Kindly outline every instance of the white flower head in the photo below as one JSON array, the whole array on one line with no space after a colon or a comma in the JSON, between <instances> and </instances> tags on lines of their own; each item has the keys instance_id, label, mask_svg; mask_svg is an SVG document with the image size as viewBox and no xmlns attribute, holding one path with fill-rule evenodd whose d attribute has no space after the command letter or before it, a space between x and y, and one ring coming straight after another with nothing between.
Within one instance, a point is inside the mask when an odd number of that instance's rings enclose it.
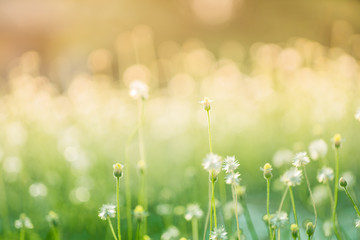
<instances>
[{"instance_id":1,"label":"white flower head","mask_svg":"<svg viewBox=\"0 0 360 240\"><path fill-rule=\"evenodd\" d=\"M180 234L180 231L174 226L170 226L161 236L161 240L177 240Z\"/></svg>"},{"instance_id":2,"label":"white flower head","mask_svg":"<svg viewBox=\"0 0 360 240\"><path fill-rule=\"evenodd\" d=\"M277 213L272 215L270 218L270 222L273 228L280 228L286 225L288 221L288 216L286 212L277 212Z\"/></svg>"},{"instance_id":3,"label":"white flower head","mask_svg":"<svg viewBox=\"0 0 360 240\"><path fill-rule=\"evenodd\" d=\"M115 206L116 205L108 204L104 204L100 209L98 216L103 220L107 220L107 218L114 218L116 213Z\"/></svg>"},{"instance_id":4,"label":"white flower head","mask_svg":"<svg viewBox=\"0 0 360 240\"><path fill-rule=\"evenodd\" d=\"M360 107L356 112L354 116L356 120L360 121Z\"/></svg>"},{"instance_id":5,"label":"white flower head","mask_svg":"<svg viewBox=\"0 0 360 240\"><path fill-rule=\"evenodd\" d=\"M309 154L312 160L317 160L326 156L328 149L327 143L322 139L318 139L311 142L309 146Z\"/></svg>"},{"instance_id":6,"label":"white flower head","mask_svg":"<svg viewBox=\"0 0 360 240\"><path fill-rule=\"evenodd\" d=\"M189 204L186 209L186 212L184 216L187 221L189 221L193 219L199 219L203 216L203 212L199 206L198 204Z\"/></svg>"},{"instance_id":7,"label":"white flower head","mask_svg":"<svg viewBox=\"0 0 360 240\"><path fill-rule=\"evenodd\" d=\"M18 218L15 222L15 228L20 229L25 228L29 229L33 229L33 225L31 221L25 214L21 214L19 220Z\"/></svg>"},{"instance_id":8,"label":"white flower head","mask_svg":"<svg viewBox=\"0 0 360 240\"><path fill-rule=\"evenodd\" d=\"M138 99L147 99L149 95L149 89L147 84L142 81L138 80L134 80L130 85L130 88L129 95L133 98L137 100Z\"/></svg>"},{"instance_id":9,"label":"white flower head","mask_svg":"<svg viewBox=\"0 0 360 240\"><path fill-rule=\"evenodd\" d=\"M226 173L230 173L236 170L239 166L240 165L237 160L236 160L234 156L227 156L224 161L223 168L223 169Z\"/></svg>"},{"instance_id":10,"label":"white flower head","mask_svg":"<svg viewBox=\"0 0 360 240\"><path fill-rule=\"evenodd\" d=\"M293 166L298 167L304 166L308 164L310 161L309 157L308 157L306 152L300 152L296 154L293 160Z\"/></svg>"},{"instance_id":11,"label":"white flower head","mask_svg":"<svg viewBox=\"0 0 360 240\"><path fill-rule=\"evenodd\" d=\"M209 174L215 177L220 173L222 165L221 157L218 155L211 153L209 154L207 154L203 161L203 164L202 164L205 170L209 172Z\"/></svg>"},{"instance_id":12,"label":"white flower head","mask_svg":"<svg viewBox=\"0 0 360 240\"><path fill-rule=\"evenodd\" d=\"M286 185L289 186L293 186L300 185L302 180L302 171L297 169L298 168L292 168L290 169L284 173L280 180Z\"/></svg>"},{"instance_id":13,"label":"white flower head","mask_svg":"<svg viewBox=\"0 0 360 240\"><path fill-rule=\"evenodd\" d=\"M224 216L225 220L231 220L234 215L235 210L234 202L232 201L230 201L225 204L224 204L223 208ZM240 202L237 202L237 211L239 218L242 215L244 210Z\"/></svg>"},{"instance_id":14,"label":"white flower head","mask_svg":"<svg viewBox=\"0 0 360 240\"><path fill-rule=\"evenodd\" d=\"M360 226L360 218L359 218L355 220L355 228L358 228L359 230Z\"/></svg>"},{"instance_id":15,"label":"white flower head","mask_svg":"<svg viewBox=\"0 0 360 240\"><path fill-rule=\"evenodd\" d=\"M213 240L226 240L227 238L227 232L226 232L224 227L223 226L221 227L215 228L210 234L210 239Z\"/></svg>"},{"instance_id":16,"label":"white flower head","mask_svg":"<svg viewBox=\"0 0 360 240\"><path fill-rule=\"evenodd\" d=\"M319 170L317 176L317 180L321 183L327 183L328 181L332 181L334 178L334 172L332 168L326 167L324 166L323 168Z\"/></svg>"},{"instance_id":17,"label":"white flower head","mask_svg":"<svg viewBox=\"0 0 360 240\"><path fill-rule=\"evenodd\" d=\"M293 158L294 155L292 151L287 149L279 149L274 155L272 161L274 166L278 168L286 164L290 163Z\"/></svg>"},{"instance_id":18,"label":"white flower head","mask_svg":"<svg viewBox=\"0 0 360 240\"><path fill-rule=\"evenodd\" d=\"M240 175L241 174L237 173L232 172L232 173L227 174L225 178L226 185L227 184L239 184L240 180Z\"/></svg>"}]
</instances>

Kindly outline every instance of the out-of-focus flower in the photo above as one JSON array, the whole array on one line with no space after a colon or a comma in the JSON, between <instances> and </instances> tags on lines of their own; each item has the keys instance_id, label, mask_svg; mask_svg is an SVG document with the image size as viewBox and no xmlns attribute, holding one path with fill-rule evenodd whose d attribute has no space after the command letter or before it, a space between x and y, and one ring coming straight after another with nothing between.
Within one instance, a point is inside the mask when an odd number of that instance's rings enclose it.
<instances>
[{"instance_id":1,"label":"out-of-focus flower","mask_svg":"<svg viewBox=\"0 0 360 240\"><path fill-rule=\"evenodd\" d=\"M214 101L212 100L207 97L205 97L201 102L200 100L201 105L202 103L204 107L204 110L209 111L211 108L211 103Z\"/></svg>"},{"instance_id":2,"label":"out-of-focus flower","mask_svg":"<svg viewBox=\"0 0 360 240\"><path fill-rule=\"evenodd\" d=\"M226 240L227 238L227 232L226 232L224 227L223 226L221 227L215 228L210 234L210 239L213 240Z\"/></svg>"},{"instance_id":3,"label":"out-of-focus flower","mask_svg":"<svg viewBox=\"0 0 360 240\"><path fill-rule=\"evenodd\" d=\"M177 240L180 234L180 231L174 226L170 226L161 236L161 240Z\"/></svg>"},{"instance_id":4,"label":"out-of-focus flower","mask_svg":"<svg viewBox=\"0 0 360 240\"><path fill-rule=\"evenodd\" d=\"M323 229L325 237L331 237L333 234L333 224L331 220L326 220L328 221L325 221L323 225Z\"/></svg>"},{"instance_id":5,"label":"out-of-focus flower","mask_svg":"<svg viewBox=\"0 0 360 240\"><path fill-rule=\"evenodd\" d=\"M333 143L335 148L339 148L340 147L342 142L343 142L343 139L342 139L340 134L335 134L333 138L331 139Z\"/></svg>"},{"instance_id":6,"label":"out-of-focus flower","mask_svg":"<svg viewBox=\"0 0 360 240\"><path fill-rule=\"evenodd\" d=\"M134 210L134 216L136 220L140 222L141 221L147 216L147 214L144 209L141 205L137 205Z\"/></svg>"},{"instance_id":7,"label":"out-of-focus flower","mask_svg":"<svg viewBox=\"0 0 360 240\"><path fill-rule=\"evenodd\" d=\"M234 202L232 201L230 201L226 203L223 208L224 210L224 217L226 220L230 220L234 215L235 209ZM238 201L237 206L237 210L238 216L242 215L243 213L243 208L242 206Z\"/></svg>"},{"instance_id":8,"label":"out-of-focus flower","mask_svg":"<svg viewBox=\"0 0 360 240\"><path fill-rule=\"evenodd\" d=\"M328 148L326 143L323 139L319 139L311 142L309 146L309 154L312 160L317 160L326 156Z\"/></svg>"},{"instance_id":9,"label":"out-of-focus flower","mask_svg":"<svg viewBox=\"0 0 360 240\"><path fill-rule=\"evenodd\" d=\"M184 216L187 221L189 221L195 218L195 219L199 219L203 216L203 212L199 206L198 204L189 204L186 209L186 211L185 216Z\"/></svg>"},{"instance_id":10,"label":"out-of-focus flower","mask_svg":"<svg viewBox=\"0 0 360 240\"><path fill-rule=\"evenodd\" d=\"M356 120L360 121L360 109L358 109L355 114L354 116Z\"/></svg>"},{"instance_id":11,"label":"out-of-focus flower","mask_svg":"<svg viewBox=\"0 0 360 240\"><path fill-rule=\"evenodd\" d=\"M114 218L116 213L115 206L116 205L108 204L104 204L100 209L98 216L103 220L107 220L107 218Z\"/></svg>"},{"instance_id":12,"label":"out-of-focus flower","mask_svg":"<svg viewBox=\"0 0 360 240\"><path fill-rule=\"evenodd\" d=\"M359 218L355 220L355 228L360 228L360 218Z\"/></svg>"},{"instance_id":13,"label":"out-of-focus flower","mask_svg":"<svg viewBox=\"0 0 360 240\"><path fill-rule=\"evenodd\" d=\"M25 228L29 229L33 229L33 225L30 219L23 213L19 216L21 217L15 221L15 228L20 229Z\"/></svg>"},{"instance_id":14,"label":"out-of-focus flower","mask_svg":"<svg viewBox=\"0 0 360 240\"><path fill-rule=\"evenodd\" d=\"M302 172L299 170L295 168L292 168L285 172L281 178L281 182L288 186L293 186L300 185L302 180Z\"/></svg>"},{"instance_id":15,"label":"out-of-focus flower","mask_svg":"<svg viewBox=\"0 0 360 240\"><path fill-rule=\"evenodd\" d=\"M326 167L325 166L321 169L320 169L317 175L317 180L321 183L325 183L329 181L332 181L334 177L334 173L332 168Z\"/></svg>"},{"instance_id":16,"label":"out-of-focus flower","mask_svg":"<svg viewBox=\"0 0 360 240\"><path fill-rule=\"evenodd\" d=\"M236 160L234 156L227 156L224 161L223 168L223 169L226 173L230 173L236 170L239 166L240 165L237 160Z\"/></svg>"},{"instance_id":17,"label":"out-of-focus flower","mask_svg":"<svg viewBox=\"0 0 360 240\"><path fill-rule=\"evenodd\" d=\"M50 211L46 217L46 220L49 222L50 226L55 227L57 227L59 223L59 217L54 211Z\"/></svg>"},{"instance_id":18,"label":"out-of-focus flower","mask_svg":"<svg viewBox=\"0 0 360 240\"><path fill-rule=\"evenodd\" d=\"M147 84L141 81L137 80L134 80L130 85L130 90L129 94L132 98L137 99L147 99L149 96L149 89Z\"/></svg>"},{"instance_id":19,"label":"out-of-focus flower","mask_svg":"<svg viewBox=\"0 0 360 240\"><path fill-rule=\"evenodd\" d=\"M226 185L227 184L239 184L240 180L240 174L238 173L229 173L225 178Z\"/></svg>"},{"instance_id":20,"label":"out-of-focus flower","mask_svg":"<svg viewBox=\"0 0 360 240\"><path fill-rule=\"evenodd\" d=\"M324 202L329 201L329 199L328 190L326 186L321 184L314 187L312 191L313 195L313 198L316 204L319 205L323 204Z\"/></svg>"},{"instance_id":21,"label":"out-of-focus flower","mask_svg":"<svg viewBox=\"0 0 360 240\"><path fill-rule=\"evenodd\" d=\"M168 204L163 203L165 204L160 204L156 206L156 210L157 214L161 216L170 215L172 211L172 207Z\"/></svg>"},{"instance_id":22,"label":"out-of-focus flower","mask_svg":"<svg viewBox=\"0 0 360 240\"><path fill-rule=\"evenodd\" d=\"M292 163L295 167L299 167L307 165L310 161L309 157L308 157L306 152L300 152L296 154L293 160L293 163Z\"/></svg>"},{"instance_id":23,"label":"out-of-focus flower","mask_svg":"<svg viewBox=\"0 0 360 240\"><path fill-rule=\"evenodd\" d=\"M270 221L271 225L275 228L280 228L286 225L288 221L288 216L286 212L277 212L277 213L272 215Z\"/></svg>"},{"instance_id":24,"label":"out-of-focus flower","mask_svg":"<svg viewBox=\"0 0 360 240\"><path fill-rule=\"evenodd\" d=\"M220 173L222 165L221 157L218 155L211 153L209 154L207 154L203 161L203 166L205 170L209 172L209 174L215 177Z\"/></svg>"},{"instance_id":25,"label":"out-of-focus flower","mask_svg":"<svg viewBox=\"0 0 360 240\"><path fill-rule=\"evenodd\" d=\"M290 163L293 158L293 152L287 149L280 149L274 154L273 159L273 165L278 168L279 167L283 166L285 164Z\"/></svg>"},{"instance_id":26,"label":"out-of-focus flower","mask_svg":"<svg viewBox=\"0 0 360 240\"><path fill-rule=\"evenodd\" d=\"M260 168L261 171L263 171L264 178L266 179L270 179L272 176L272 168L271 164L267 163L266 163L263 168Z\"/></svg>"},{"instance_id":27,"label":"out-of-focus flower","mask_svg":"<svg viewBox=\"0 0 360 240\"><path fill-rule=\"evenodd\" d=\"M352 187L354 186L356 182L356 178L354 174L352 172L348 171L349 172L345 172L340 176L343 177L345 180L346 178L347 183L347 187L351 188Z\"/></svg>"}]
</instances>

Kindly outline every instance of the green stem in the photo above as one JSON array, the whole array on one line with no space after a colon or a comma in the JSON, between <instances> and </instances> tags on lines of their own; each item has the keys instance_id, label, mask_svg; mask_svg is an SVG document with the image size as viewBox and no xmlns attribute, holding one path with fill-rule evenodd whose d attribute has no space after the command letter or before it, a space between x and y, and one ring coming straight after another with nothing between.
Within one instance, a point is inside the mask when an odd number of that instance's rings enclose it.
<instances>
[{"instance_id":1,"label":"green stem","mask_svg":"<svg viewBox=\"0 0 360 240\"><path fill-rule=\"evenodd\" d=\"M208 209L205 223L203 236L203 240L207 239L206 238L207 229L209 222L209 218L210 220L210 233L212 229L212 213L211 196L211 184L209 180L208 187L208 197L209 201L208 199L209 204L208 205Z\"/></svg>"},{"instance_id":2,"label":"green stem","mask_svg":"<svg viewBox=\"0 0 360 240\"><path fill-rule=\"evenodd\" d=\"M192 221L192 232L193 240L198 240L198 223L196 218L193 218Z\"/></svg>"},{"instance_id":3,"label":"green stem","mask_svg":"<svg viewBox=\"0 0 360 240\"><path fill-rule=\"evenodd\" d=\"M251 237L252 235L252 240L257 240L258 238L258 237L255 230L254 226L252 222L249 210L246 202L244 197L241 198L242 200L244 210L244 214L248 228L250 231Z\"/></svg>"},{"instance_id":4,"label":"green stem","mask_svg":"<svg viewBox=\"0 0 360 240\"><path fill-rule=\"evenodd\" d=\"M287 186L285 190L281 199L281 201L279 206L278 213L280 213L284 202L286 196L289 188L289 186Z\"/></svg>"},{"instance_id":5,"label":"green stem","mask_svg":"<svg viewBox=\"0 0 360 240\"><path fill-rule=\"evenodd\" d=\"M215 180L212 174L212 202L214 213L214 227L217 228L217 223L216 210L215 195L214 187L215 183Z\"/></svg>"},{"instance_id":6,"label":"green stem","mask_svg":"<svg viewBox=\"0 0 360 240\"><path fill-rule=\"evenodd\" d=\"M270 240L272 239L272 230L270 224L270 179L266 179L267 183L267 217L268 221L269 235Z\"/></svg>"},{"instance_id":7,"label":"green stem","mask_svg":"<svg viewBox=\"0 0 360 240\"><path fill-rule=\"evenodd\" d=\"M112 224L111 221L110 217L106 218L108 219L108 222L112 233L115 240L117 240L117 238Z\"/></svg>"},{"instance_id":8,"label":"green stem","mask_svg":"<svg viewBox=\"0 0 360 240\"><path fill-rule=\"evenodd\" d=\"M278 240L281 240L281 237L280 228L278 228Z\"/></svg>"},{"instance_id":9,"label":"green stem","mask_svg":"<svg viewBox=\"0 0 360 240\"><path fill-rule=\"evenodd\" d=\"M335 234L338 240L341 240L341 237L338 229L336 223L336 210L338 201L338 197L339 173L339 152L338 148L335 148L335 157L336 165L335 172L334 191L334 201L332 217L333 226Z\"/></svg>"},{"instance_id":10,"label":"green stem","mask_svg":"<svg viewBox=\"0 0 360 240\"><path fill-rule=\"evenodd\" d=\"M53 235L53 239L55 240L59 240L60 238L59 237L59 233L57 228L53 226L52 227Z\"/></svg>"},{"instance_id":11,"label":"green stem","mask_svg":"<svg viewBox=\"0 0 360 240\"><path fill-rule=\"evenodd\" d=\"M328 182L326 183L327 187L328 193L330 197L331 208L332 207L333 208L334 201L333 196L332 189L331 191L330 183Z\"/></svg>"},{"instance_id":12,"label":"green stem","mask_svg":"<svg viewBox=\"0 0 360 240\"><path fill-rule=\"evenodd\" d=\"M313 207L313 209L315 217L315 221L314 226L315 224L314 228L315 227L314 231L316 230L317 222L317 213L316 206L312 193L309 181L306 170L305 166L303 166L303 169L307 185L307 186L310 196Z\"/></svg>"},{"instance_id":13,"label":"green stem","mask_svg":"<svg viewBox=\"0 0 360 240\"><path fill-rule=\"evenodd\" d=\"M141 223L139 223L137 224L136 235L136 240L140 240L140 229Z\"/></svg>"},{"instance_id":14,"label":"green stem","mask_svg":"<svg viewBox=\"0 0 360 240\"><path fill-rule=\"evenodd\" d=\"M296 211L295 203L293 194L292 187L289 187L289 192L291 200L293 210L295 223L298 225L298 220L297 216Z\"/></svg>"},{"instance_id":15,"label":"green stem","mask_svg":"<svg viewBox=\"0 0 360 240\"><path fill-rule=\"evenodd\" d=\"M358 216L360 217L360 212L353 199L349 193L346 187L344 187L344 189L348 197L351 201Z\"/></svg>"},{"instance_id":16,"label":"green stem","mask_svg":"<svg viewBox=\"0 0 360 240\"><path fill-rule=\"evenodd\" d=\"M23 226L20 230L20 240L25 240L25 229Z\"/></svg>"},{"instance_id":17,"label":"green stem","mask_svg":"<svg viewBox=\"0 0 360 240\"><path fill-rule=\"evenodd\" d=\"M207 113L208 125L208 133L209 143L209 147L210 153L214 152L212 150L212 140L211 136L210 121L210 114L208 109Z\"/></svg>"},{"instance_id":18,"label":"green stem","mask_svg":"<svg viewBox=\"0 0 360 240\"><path fill-rule=\"evenodd\" d=\"M239 226L238 211L237 194L236 190L235 189L235 184L232 184L232 193L234 204L234 211L236 220L237 228L237 232L238 240L242 239L241 238L241 235Z\"/></svg>"},{"instance_id":19,"label":"green stem","mask_svg":"<svg viewBox=\"0 0 360 240\"><path fill-rule=\"evenodd\" d=\"M120 200L120 179L118 176L116 179L116 183L117 187L116 185L117 197L117 220L118 236L118 240L121 240L121 236L120 221L120 202L119 204Z\"/></svg>"}]
</instances>

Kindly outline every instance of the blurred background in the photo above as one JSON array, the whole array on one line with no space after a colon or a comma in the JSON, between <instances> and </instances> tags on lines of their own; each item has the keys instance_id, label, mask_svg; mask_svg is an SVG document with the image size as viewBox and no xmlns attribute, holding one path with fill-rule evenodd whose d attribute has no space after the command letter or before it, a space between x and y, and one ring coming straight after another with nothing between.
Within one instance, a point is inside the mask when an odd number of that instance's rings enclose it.
<instances>
[{"instance_id":1,"label":"blurred background","mask_svg":"<svg viewBox=\"0 0 360 240\"><path fill-rule=\"evenodd\" d=\"M179 237L191 237L191 226L183 218L184 206L195 201L206 211L208 176L200 164L208 151L206 114L199 102L205 95L214 100L211 112L214 151L222 156L233 155L239 160L242 182L246 187L249 208L260 239L265 239L266 227L261 218L265 214L266 186L260 168L267 161L275 166L273 179L278 179L287 168L294 153L308 150L309 143L317 139L324 139L328 146L326 158L333 168L334 156L330 138L340 132L345 139L341 153L341 174L348 174L353 182L353 194L359 198L355 179L360 177L358 166L360 149L357 141L360 131L359 115L355 116L360 104L360 14L360 1L348 0L291 1L287 0L180 0L126 1L122 0L88 1L2 0L0 4L0 223L0 239L18 239L18 231L13 224L23 211L29 216L35 227L28 232L28 239L49 239L49 228L45 217L51 209L59 215L61 239L112 239L108 226L97 217L99 207L104 203L115 203L115 182L112 175L112 163L124 161L124 150L127 139L137 124L137 102L129 96L129 84L136 79L149 84L150 96L145 105L145 142L148 159L149 223L149 235L154 239L159 239L169 226L174 225L181 231ZM322 226L329 218L329 199L324 195L316 177L321 162L315 161L309 165L309 176L313 188L317 187L320 221L316 239L325 239ZM356 216L348 199L340 192L339 221L348 234L348 239L359 239L353 223ZM138 193L139 178L136 167L139 157L136 137L130 146L132 195L135 200ZM312 217L305 184L294 190L299 205L301 222ZM273 211L278 208L282 187L274 180L271 205ZM231 235L234 231L233 219L227 219L224 201L220 207L220 217ZM250 240L243 216L239 223ZM289 231L283 230L284 239L288 239ZM200 234L204 223L203 218L200 222ZM288 211L291 206L287 202L284 207ZM226 200L231 201L230 189Z\"/></svg>"}]
</instances>

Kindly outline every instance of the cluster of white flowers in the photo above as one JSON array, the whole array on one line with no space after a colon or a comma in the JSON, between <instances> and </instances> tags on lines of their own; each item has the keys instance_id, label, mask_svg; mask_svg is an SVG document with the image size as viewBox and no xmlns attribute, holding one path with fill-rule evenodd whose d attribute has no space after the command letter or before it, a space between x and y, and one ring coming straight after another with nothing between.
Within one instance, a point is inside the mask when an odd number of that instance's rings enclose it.
<instances>
[{"instance_id":1,"label":"cluster of white flowers","mask_svg":"<svg viewBox=\"0 0 360 240\"><path fill-rule=\"evenodd\" d=\"M177 240L180 234L180 231L175 226L171 226L162 234L160 239L163 240Z\"/></svg>"},{"instance_id":2,"label":"cluster of white flowers","mask_svg":"<svg viewBox=\"0 0 360 240\"><path fill-rule=\"evenodd\" d=\"M300 152L296 154L293 160L293 166L298 167L304 166L308 164L310 161L309 157L308 157L306 152Z\"/></svg>"},{"instance_id":3,"label":"cluster of white flowers","mask_svg":"<svg viewBox=\"0 0 360 240\"><path fill-rule=\"evenodd\" d=\"M103 220L107 220L107 218L114 218L116 213L115 207L116 209L115 205L109 204L104 204L100 209L98 216Z\"/></svg>"},{"instance_id":4,"label":"cluster of white flowers","mask_svg":"<svg viewBox=\"0 0 360 240\"><path fill-rule=\"evenodd\" d=\"M276 213L271 215L270 218L270 224L275 228L280 228L287 224L288 220L288 216L286 212L278 212Z\"/></svg>"},{"instance_id":5,"label":"cluster of white flowers","mask_svg":"<svg viewBox=\"0 0 360 240\"><path fill-rule=\"evenodd\" d=\"M225 182L228 184L233 184L238 185L240 182L240 174L235 172L235 171L240 165L234 156L227 156L224 161L223 169L227 174L225 178Z\"/></svg>"},{"instance_id":6,"label":"cluster of white flowers","mask_svg":"<svg viewBox=\"0 0 360 240\"><path fill-rule=\"evenodd\" d=\"M15 222L15 228L20 229L25 228L29 229L33 229L33 225L31 221L25 214L21 214L19 220L18 218Z\"/></svg>"},{"instance_id":7,"label":"cluster of white flowers","mask_svg":"<svg viewBox=\"0 0 360 240\"><path fill-rule=\"evenodd\" d=\"M199 219L203 216L203 212L199 206L198 204L189 204L186 209L186 211L185 216L184 216L187 221L189 221L193 219Z\"/></svg>"},{"instance_id":8,"label":"cluster of white flowers","mask_svg":"<svg viewBox=\"0 0 360 240\"><path fill-rule=\"evenodd\" d=\"M302 171L297 169L298 168L292 168L290 169L284 173L280 180L286 185L289 186L293 186L300 185L302 180Z\"/></svg>"},{"instance_id":9,"label":"cluster of white flowers","mask_svg":"<svg viewBox=\"0 0 360 240\"><path fill-rule=\"evenodd\" d=\"M327 183L328 181L332 181L334 178L334 172L332 168L326 167L325 166L321 169L320 169L317 175L317 180L321 183Z\"/></svg>"},{"instance_id":10,"label":"cluster of white flowers","mask_svg":"<svg viewBox=\"0 0 360 240\"><path fill-rule=\"evenodd\" d=\"M227 232L226 232L224 227L223 226L221 227L215 228L210 234L210 239L213 240L226 240L227 238Z\"/></svg>"}]
</instances>

